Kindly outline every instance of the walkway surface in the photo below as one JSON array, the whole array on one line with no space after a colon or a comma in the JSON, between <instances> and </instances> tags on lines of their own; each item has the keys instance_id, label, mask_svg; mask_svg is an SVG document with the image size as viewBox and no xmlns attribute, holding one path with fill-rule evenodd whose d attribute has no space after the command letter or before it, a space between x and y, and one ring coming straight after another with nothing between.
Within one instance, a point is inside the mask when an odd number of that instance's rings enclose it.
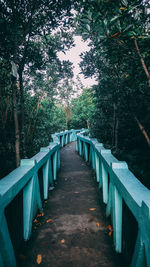
<instances>
[{"instance_id":1,"label":"walkway surface","mask_svg":"<svg viewBox=\"0 0 150 267\"><path fill-rule=\"evenodd\" d=\"M93 171L75 151L75 142L64 147L61 151L61 170L60 170L56 188L52 191L50 191L49 199L44 204L44 214L39 214L34 223L34 229L30 240L21 251L19 257L19 266L25 267L38 266L37 261L41 266L62 267L80 267L123 266L121 259L113 250L112 243L111 227L105 217L105 208L101 200L101 196L96 181L93 179L94 177Z\"/></svg>"}]
</instances>

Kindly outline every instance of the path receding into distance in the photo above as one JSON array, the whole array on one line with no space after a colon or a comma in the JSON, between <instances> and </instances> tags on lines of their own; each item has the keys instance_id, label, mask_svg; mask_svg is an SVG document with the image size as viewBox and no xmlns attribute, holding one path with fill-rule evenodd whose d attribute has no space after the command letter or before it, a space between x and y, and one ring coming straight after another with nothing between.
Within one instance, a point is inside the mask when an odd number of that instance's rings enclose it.
<instances>
[{"instance_id":1,"label":"path receding into distance","mask_svg":"<svg viewBox=\"0 0 150 267\"><path fill-rule=\"evenodd\" d=\"M50 191L49 198L44 205L44 213L36 218L34 223L32 237L21 250L19 253L19 266L26 267L39 266L62 267L95 267L106 266L110 267L115 266L119 267L123 266L127 266L122 258L114 252L112 244L112 237L110 225L105 216L105 207L101 199L101 193L94 178L94 174L91 169L77 153L75 150L75 143L71 143L63 148L61 151L61 168L58 175L57 184L54 190ZM37 264L37 259L42 263Z\"/></svg>"}]
</instances>

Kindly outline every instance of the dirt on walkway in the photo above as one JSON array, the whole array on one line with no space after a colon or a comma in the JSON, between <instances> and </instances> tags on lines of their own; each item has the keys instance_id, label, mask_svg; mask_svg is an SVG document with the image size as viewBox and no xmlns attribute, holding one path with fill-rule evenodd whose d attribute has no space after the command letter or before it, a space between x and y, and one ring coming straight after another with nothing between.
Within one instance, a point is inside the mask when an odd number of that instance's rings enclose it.
<instances>
[{"instance_id":1,"label":"dirt on walkway","mask_svg":"<svg viewBox=\"0 0 150 267\"><path fill-rule=\"evenodd\" d=\"M105 206L102 204L101 195L94 177L93 171L75 151L75 142L64 147L61 151L61 169L58 175L57 184L54 190L50 191L49 198L44 204L44 209L43 216L38 216L35 220L33 226L33 231L31 239L25 244L19 254L19 266L26 267L39 266L62 267L83 267L118 266L128 266L122 262L122 258L114 252L112 242L112 230L110 225L105 216Z\"/></svg>"}]
</instances>

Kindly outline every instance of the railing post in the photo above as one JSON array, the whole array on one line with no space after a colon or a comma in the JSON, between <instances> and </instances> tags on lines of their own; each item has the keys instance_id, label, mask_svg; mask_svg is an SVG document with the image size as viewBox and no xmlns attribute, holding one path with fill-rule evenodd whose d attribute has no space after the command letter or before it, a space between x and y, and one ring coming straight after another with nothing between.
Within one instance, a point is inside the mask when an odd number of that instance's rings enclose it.
<instances>
[{"instance_id":1,"label":"railing post","mask_svg":"<svg viewBox=\"0 0 150 267\"><path fill-rule=\"evenodd\" d=\"M103 201L106 205L108 201L108 174L102 161L101 165L102 171L102 186L103 200Z\"/></svg>"},{"instance_id":2,"label":"railing post","mask_svg":"<svg viewBox=\"0 0 150 267\"><path fill-rule=\"evenodd\" d=\"M111 182L111 180L109 184L109 189L108 200L106 210L106 214L107 218L111 213L112 209L112 200L113 186Z\"/></svg>"},{"instance_id":3,"label":"railing post","mask_svg":"<svg viewBox=\"0 0 150 267\"><path fill-rule=\"evenodd\" d=\"M0 266L3 267L7 266L11 267L15 267L16 265L16 261L14 251L10 237L7 224L6 218L3 210L1 210L0 213Z\"/></svg>"},{"instance_id":4,"label":"railing post","mask_svg":"<svg viewBox=\"0 0 150 267\"><path fill-rule=\"evenodd\" d=\"M95 171L96 171L96 166L95 153L94 149L92 147L92 166Z\"/></svg>"},{"instance_id":5,"label":"railing post","mask_svg":"<svg viewBox=\"0 0 150 267\"><path fill-rule=\"evenodd\" d=\"M115 248L117 252L121 252L122 250L122 198L118 191L116 186L114 184L113 188L112 197L112 204L113 220L114 238ZM124 169L128 169L126 162L120 162L118 163L111 163L112 170L111 175L113 175L113 169L119 169L123 171Z\"/></svg>"},{"instance_id":6,"label":"railing post","mask_svg":"<svg viewBox=\"0 0 150 267\"><path fill-rule=\"evenodd\" d=\"M113 200L113 236L115 247L116 252L117 252L121 253L122 249L122 198L119 193L116 187L114 185Z\"/></svg>"},{"instance_id":7,"label":"railing post","mask_svg":"<svg viewBox=\"0 0 150 267\"><path fill-rule=\"evenodd\" d=\"M132 258L131 267L136 267L134 266L143 267L150 266L146 264L145 253L144 243L141 237L141 235L140 231L138 231L137 240L136 238L136 243L133 256Z\"/></svg>"},{"instance_id":8,"label":"railing post","mask_svg":"<svg viewBox=\"0 0 150 267\"><path fill-rule=\"evenodd\" d=\"M47 199L48 198L48 194L49 182L50 181L49 177L50 173L49 172L50 168L49 164L50 166L50 159L48 159L46 163L44 165L42 169L43 173L43 185L44 195L44 199ZM49 152L50 150L49 148L45 147L44 149L44 147L40 149L40 152Z\"/></svg>"},{"instance_id":9,"label":"railing post","mask_svg":"<svg viewBox=\"0 0 150 267\"><path fill-rule=\"evenodd\" d=\"M48 197L48 193L49 181L49 158L46 163L43 167L42 169L43 173L43 182L44 196L45 201Z\"/></svg>"},{"instance_id":10,"label":"railing post","mask_svg":"<svg viewBox=\"0 0 150 267\"><path fill-rule=\"evenodd\" d=\"M32 177L31 179L24 188L23 191L23 212L24 230L24 239L27 240L28 240L31 234L32 228L32 221L38 209L41 211L42 209L42 205L40 193L39 183L38 178L37 171L35 168L35 173ZM22 160L21 161L21 166L25 166L29 165L32 166L36 166L36 160L24 159Z\"/></svg>"},{"instance_id":11,"label":"railing post","mask_svg":"<svg viewBox=\"0 0 150 267\"><path fill-rule=\"evenodd\" d=\"M57 163L57 168L59 171L60 167L60 147L57 152L57 158L58 156L57 161L58 165Z\"/></svg>"},{"instance_id":12,"label":"railing post","mask_svg":"<svg viewBox=\"0 0 150 267\"><path fill-rule=\"evenodd\" d=\"M62 148L64 146L65 142L64 134L63 132L62 139Z\"/></svg>"},{"instance_id":13,"label":"railing post","mask_svg":"<svg viewBox=\"0 0 150 267\"><path fill-rule=\"evenodd\" d=\"M88 162L88 147L85 141L84 144L84 157L86 162Z\"/></svg>"},{"instance_id":14,"label":"railing post","mask_svg":"<svg viewBox=\"0 0 150 267\"><path fill-rule=\"evenodd\" d=\"M57 151L55 151L53 155L53 159L52 157L53 163L53 174L54 182L57 178Z\"/></svg>"},{"instance_id":15,"label":"railing post","mask_svg":"<svg viewBox=\"0 0 150 267\"><path fill-rule=\"evenodd\" d=\"M100 161L98 156L95 150L95 154L96 166L96 176L97 182L99 182L100 174Z\"/></svg>"},{"instance_id":16,"label":"railing post","mask_svg":"<svg viewBox=\"0 0 150 267\"><path fill-rule=\"evenodd\" d=\"M80 138L79 141L79 155L82 156L82 144Z\"/></svg>"}]
</instances>

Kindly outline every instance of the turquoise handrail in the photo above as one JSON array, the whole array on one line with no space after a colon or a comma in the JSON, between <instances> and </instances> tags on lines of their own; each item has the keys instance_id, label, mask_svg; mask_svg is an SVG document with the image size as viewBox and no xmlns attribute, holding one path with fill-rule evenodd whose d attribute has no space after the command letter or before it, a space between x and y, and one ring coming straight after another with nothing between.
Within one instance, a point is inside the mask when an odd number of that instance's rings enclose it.
<instances>
[{"instance_id":1,"label":"turquoise handrail","mask_svg":"<svg viewBox=\"0 0 150 267\"><path fill-rule=\"evenodd\" d=\"M5 215L5 209L22 190L23 190L23 236L24 240L28 240L30 238L32 230L32 223L35 216L38 210L42 212L42 197L40 191L38 176L38 170L42 167L43 177L43 194L45 201L48 197L48 190L50 185L54 186L54 182L57 178L57 172L60 167L60 147L63 147L64 145L77 139L76 134L82 130L71 130L58 133L52 134L52 142L46 147L42 147L38 153L30 159L22 159L19 167L17 168L1 180L0 181L0 267L16 267L16 262L15 255Z\"/></svg>"},{"instance_id":2,"label":"turquoise handrail","mask_svg":"<svg viewBox=\"0 0 150 267\"><path fill-rule=\"evenodd\" d=\"M97 141L97 139L94 139L84 136L84 130L83 133L77 134L77 150L79 154L84 157L85 161L90 161L92 166L96 173L96 178L100 188L102 189L103 201L106 205L106 214L107 216L111 215L113 227L113 240L115 247L116 252L122 253L122 235L123 229L122 222L123 204L123 199L132 213L136 220L138 224L138 233L134 251L132 258L131 266L146 267L146 266L150 267L150 192L133 174L129 169L126 162L121 162L115 158L112 154L110 150L104 148L102 144ZM110 179L107 178L109 174Z\"/></svg>"}]
</instances>

